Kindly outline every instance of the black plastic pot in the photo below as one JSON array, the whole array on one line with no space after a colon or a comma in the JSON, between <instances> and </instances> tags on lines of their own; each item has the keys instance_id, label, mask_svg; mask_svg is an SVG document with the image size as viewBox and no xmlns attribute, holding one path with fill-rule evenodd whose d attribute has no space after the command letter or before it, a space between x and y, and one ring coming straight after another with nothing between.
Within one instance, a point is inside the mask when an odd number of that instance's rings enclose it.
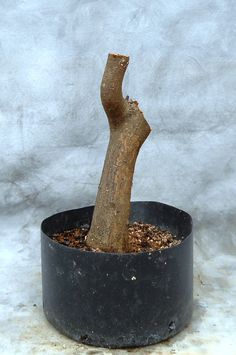
<instances>
[{"instance_id":1,"label":"black plastic pot","mask_svg":"<svg viewBox=\"0 0 236 355\"><path fill-rule=\"evenodd\" d=\"M143 346L157 343L174 335L183 329L189 323L192 314L193 286L193 259L192 220L189 214L171 206L155 202L132 202L131 221L140 221L153 224L167 229L176 234L178 238L183 239L182 243L177 246L162 250L149 253L130 253L125 254L82 251L59 244L49 237L54 233L61 232L65 230L78 227L83 224L90 224L94 207L87 207L56 214L44 220L41 227L43 299L44 312L48 320L62 333L82 343L99 346L115 348Z\"/></svg>"}]
</instances>

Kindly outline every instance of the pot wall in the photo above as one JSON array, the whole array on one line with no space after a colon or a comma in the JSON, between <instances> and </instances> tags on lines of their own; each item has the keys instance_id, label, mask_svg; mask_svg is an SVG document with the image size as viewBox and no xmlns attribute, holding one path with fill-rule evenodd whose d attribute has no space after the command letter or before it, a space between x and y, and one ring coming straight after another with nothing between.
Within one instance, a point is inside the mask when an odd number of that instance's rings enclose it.
<instances>
[{"instance_id":1,"label":"pot wall","mask_svg":"<svg viewBox=\"0 0 236 355\"><path fill-rule=\"evenodd\" d=\"M192 311L193 284L192 223L191 217L186 213L174 207L155 202L132 202L131 221L140 221L150 223L166 228L177 234L177 238L184 238L181 244L171 248L149 253L134 253L124 254L89 252L67 247L56 242L49 238L52 234L90 222L93 210L92 206L60 213L50 217L42 222L42 262L43 304L46 317L58 330L77 341L98 346L122 348L140 346L156 343L176 334L190 322Z\"/></svg>"}]
</instances>

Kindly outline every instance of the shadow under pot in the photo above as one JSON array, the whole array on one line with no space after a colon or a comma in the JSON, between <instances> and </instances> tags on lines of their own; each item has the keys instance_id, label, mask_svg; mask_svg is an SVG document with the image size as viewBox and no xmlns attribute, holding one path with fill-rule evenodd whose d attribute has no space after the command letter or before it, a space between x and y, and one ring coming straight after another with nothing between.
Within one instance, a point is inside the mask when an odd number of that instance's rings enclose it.
<instances>
[{"instance_id":1,"label":"shadow under pot","mask_svg":"<svg viewBox=\"0 0 236 355\"><path fill-rule=\"evenodd\" d=\"M193 253L192 220L190 215L183 211L171 206L156 202L132 202L130 222L139 221L152 224L168 230L181 239L181 243L176 246L151 252L129 253L108 253L88 251L68 247L52 240L51 235L91 223L93 211L93 206L58 213L44 220L41 227L41 245L43 296L43 306L45 314L49 322L62 333L77 341L90 345L113 348L135 347L155 344L176 334L189 324L191 318L193 302Z\"/></svg>"}]
</instances>

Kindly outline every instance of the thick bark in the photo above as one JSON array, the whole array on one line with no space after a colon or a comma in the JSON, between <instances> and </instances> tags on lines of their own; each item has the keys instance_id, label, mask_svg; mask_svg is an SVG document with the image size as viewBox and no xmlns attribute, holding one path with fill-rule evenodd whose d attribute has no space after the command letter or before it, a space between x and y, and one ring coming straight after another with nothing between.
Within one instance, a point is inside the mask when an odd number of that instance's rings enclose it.
<instances>
[{"instance_id":1,"label":"thick bark","mask_svg":"<svg viewBox=\"0 0 236 355\"><path fill-rule=\"evenodd\" d=\"M98 190L94 212L90 230L86 241L87 245L93 248L98 248L103 251L115 252L128 251L128 227L130 211L130 202L132 182L136 159L140 148L150 132L150 128L138 106L138 102L122 98L122 83L125 72L129 62L129 57L115 54L109 54L101 85L101 99L103 106L108 118L110 129L110 139L105 160L101 179Z\"/></svg>"}]
</instances>

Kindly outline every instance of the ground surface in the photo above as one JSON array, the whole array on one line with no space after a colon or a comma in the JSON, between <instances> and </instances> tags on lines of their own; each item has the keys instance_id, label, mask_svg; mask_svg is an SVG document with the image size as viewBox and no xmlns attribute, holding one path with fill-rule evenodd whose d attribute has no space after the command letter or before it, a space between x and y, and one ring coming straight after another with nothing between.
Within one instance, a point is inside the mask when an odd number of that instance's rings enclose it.
<instances>
[{"instance_id":1,"label":"ground surface","mask_svg":"<svg viewBox=\"0 0 236 355\"><path fill-rule=\"evenodd\" d=\"M225 353L231 355L235 354L235 325L236 313L234 304L235 300L235 276L236 262L235 257L223 252L219 255L209 254L208 246L203 243L204 247L200 247L200 241L206 238L208 231L204 229L195 233L195 272L194 311L192 323L186 330L172 339L161 344L140 349L127 350L118 350L98 349L79 344L61 335L48 323L43 315L41 293L40 247L39 240L39 226L29 222L29 214L23 214L14 219L6 218L1 224L3 237L0 244L1 256L0 330L1 344L1 354L5 355L14 354L82 354L127 354L131 352L139 354L183 354L190 355L209 354L213 355Z\"/></svg>"}]
</instances>

